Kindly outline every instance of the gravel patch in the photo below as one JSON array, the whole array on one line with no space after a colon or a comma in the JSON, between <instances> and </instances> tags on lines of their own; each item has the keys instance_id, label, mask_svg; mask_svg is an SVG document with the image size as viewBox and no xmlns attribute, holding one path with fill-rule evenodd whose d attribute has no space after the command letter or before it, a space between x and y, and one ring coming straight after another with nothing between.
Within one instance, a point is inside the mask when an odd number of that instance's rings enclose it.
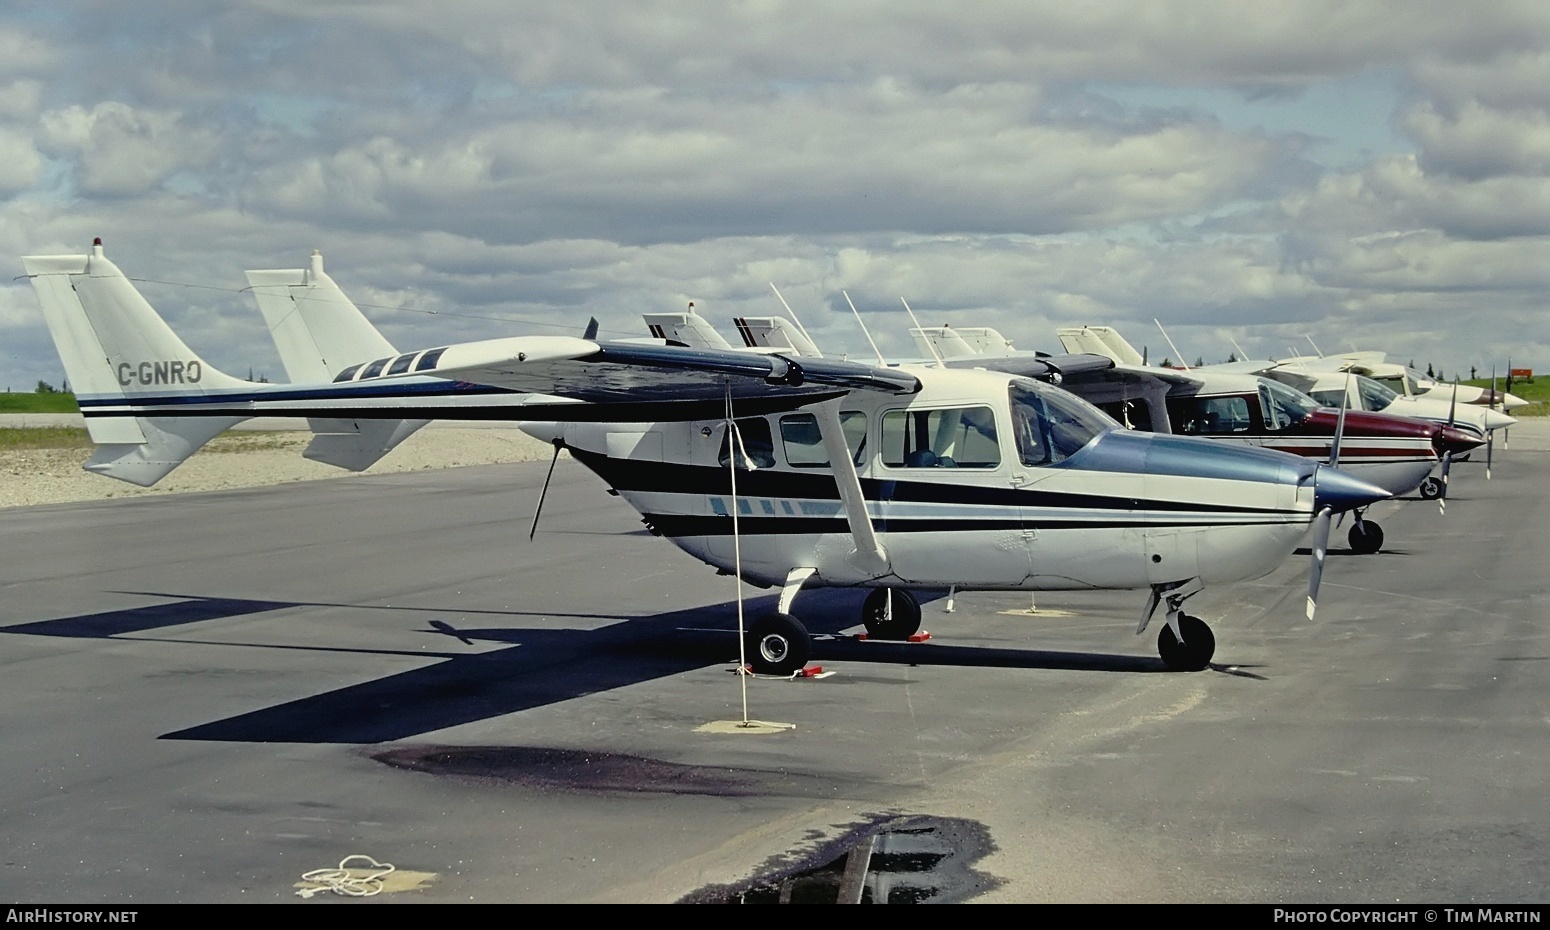
<instances>
[{"instance_id":1,"label":"gravel patch","mask_svg":"<svg viewBox=\"0 0 1550 930\"><path fill-rule=\"evenodd\" d=\"M150 489L84 471L89 449L0 450L0 507L102 500L129 497L253 487L300 481L326 480L356 473L302 458L302 452L311 438L308 432L234 431L214 440ZM513 428L474 428L436 427L421 429L367 470L371 474L533 461L547 461L553 456L552 447Z\"/></svg>"}]
</instances>

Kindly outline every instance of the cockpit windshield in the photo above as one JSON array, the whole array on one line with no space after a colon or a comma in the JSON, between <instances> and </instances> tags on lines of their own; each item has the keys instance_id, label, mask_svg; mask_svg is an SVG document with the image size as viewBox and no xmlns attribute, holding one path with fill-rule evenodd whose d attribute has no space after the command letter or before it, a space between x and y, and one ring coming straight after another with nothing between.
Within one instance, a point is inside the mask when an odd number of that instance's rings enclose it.
<instances>
[{"instance_id":1,"label":"cockpit windshield","mask_svg":"<svg viewBox=\"0 0 1550 930\"><path fill-rule=\"evenodd\" d=\"M1319 405L1314 399L1283 383L1265 378L1259 378L1259 388L1267 430L1275 431L1284 430L1302 421Z\"/></svg>"},{"instance_id":2,"label":"cockpit windshield","mask_svg":"<svg viewBox=\"0 0 1550 930\"><path fill-rule=\"evenodd\" d=\"M1016 379L1009 384L1011 412L1018 451L1023 465L1051 465L1065 460L1087 445L1096 436L1120 424L1091 404L1066 391L1025 379Z\"/></svg>"}]
</instances>

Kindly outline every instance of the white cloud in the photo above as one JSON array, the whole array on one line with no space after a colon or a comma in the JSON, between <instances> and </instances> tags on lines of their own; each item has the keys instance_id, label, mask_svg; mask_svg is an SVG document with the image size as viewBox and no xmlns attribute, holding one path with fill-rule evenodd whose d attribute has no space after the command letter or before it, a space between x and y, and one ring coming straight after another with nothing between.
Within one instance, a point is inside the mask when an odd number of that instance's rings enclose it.
<instances>
[{"instance_id":1,"label":"white cloud","mask_svg":"<svg viewBox=\"0 0 1550 930\"><path fill-rule=\"evenodd\" d=\"M0 125L0 195L16 194L27 190L36 184L41 176L43 160L28 135Z\"/></svg>"},{"instance_id":2,"label":"white cloud","mask_svg":"<svg viewBox=\"0 0 1550 930\"><path fill-rule=\"evenodd\" d=\"M39 140L48 153L73 160L80 188L86 193L118 196L146 193L178 170L208 165L220 142L214 129L186 124L177 112L137 109L118 102L104 102L88 108L79 105L45 112L40 119Z\"/></svg>"}]
</instances>

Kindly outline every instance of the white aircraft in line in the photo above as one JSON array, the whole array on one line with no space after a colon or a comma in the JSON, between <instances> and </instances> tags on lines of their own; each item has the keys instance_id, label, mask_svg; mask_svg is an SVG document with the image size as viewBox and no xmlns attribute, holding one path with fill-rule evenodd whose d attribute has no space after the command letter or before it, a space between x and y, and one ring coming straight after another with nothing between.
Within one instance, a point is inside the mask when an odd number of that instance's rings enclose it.
<instances>
[{"instance_id":1,"label":"white aircraft in line","mask_svg":"<svg viewBox=\"0 0 1550 930\"><path fill-rule=\"evenodd\" d=\"M1305 458L1200 439L1126 431L1086 402L1045 384L1001 372L879 365L630 341L544 336L502 338L398 352L377 336L378 357L335 358L329 354L370 327L314 260L305 270L263 273L260 298L282 311L275 333L298 368L326 375L295 384L255 384L224 374L200 358L177 336L104 253L99 240L88 254L23 258L96 446L86 469L141 485L151 485L224 429L255 415L306 418L325 440L314 456L361 469L424 419L498 419L524 422L529 431L561 445L641 513L647 525L699 560L754 584L780 588L777 609L752 623L746 641L755 671L787 675L805 667L811 643L791 604L805 586L870 587L864 622L887 636L909 635L919 624L919 606L909 589L1061 590L1148 589L1138 633L1163 609L1158 653L1172 669L1205 669L1214 653L1214 635L1182 605L1205 585L1262 576L1278 567L1313 527L1307 610L1312 616L1332 516L1389 497L1383 489Z\"/></svg>"},{"instance_id":2,"label":"white aircraft in line","mask_svg":"<svg viewBox=\"0 0 1550 930\"><path fill-rule=\"evenodd\" d=\"M1410 367L1386 361L1384 353L1376 351L1355 351L1330 355L1304 356L1281 359L1278 364L1303 368L1353 372L1367 377L1387 387L1403 398L1427 398L1446 402L1485 407L1510 414L1512 410L1527 405L1528 401L1503 390L1465 384L1454 384L1436 379Z\"/></svg>"}]
</instances>

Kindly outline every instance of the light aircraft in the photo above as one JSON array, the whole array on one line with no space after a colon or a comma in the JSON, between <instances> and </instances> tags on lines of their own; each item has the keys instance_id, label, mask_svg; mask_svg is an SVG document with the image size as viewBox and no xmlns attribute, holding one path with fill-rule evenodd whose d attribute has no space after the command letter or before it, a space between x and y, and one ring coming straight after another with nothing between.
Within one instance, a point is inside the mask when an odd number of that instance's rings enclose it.
<instances>
[{"instance_id":1,"label":"light aircraft","mask_svg":"<svg viewBox=\"0 0 1550 930\"><path fill-rule=\"evenodd\" d=\"M1451 462L1483 444L1483 439L1452 424L1386 412L1363 412L1340 396L1321 398L1310 396L1278 380L1226 370L1232 366L1212 366L1178 369L1145 366L1143 356L1110 326L1085 326L1060 328L1057 334L1067 351L1086 351L1109 355L1117 362L1113 373L1065 385L1110 412L1120 412L1140 428L1155 428L1217 438L1322 458L1329 456L1341 410L1346 410L1339 466L1398 495L1417 490L1426 499L1444 499ZM1383 542L1382 529L1358 516L1348 536L1353 551L1376 552ZM1132 386L1131 377L1138 378L1143 387Z\"/></svg>"},{"instance_id":2,"label":"light aircraft","mask_svg":"<svg viewBox=\"0 0 1550 930\"><path fill-rule=\"evenodd\" d=\"M788 675L805 667L811 642L790 609L803 586L872 587L864 612L869 630L896 637L918 628L920 606L909 590L1148 589L1138 633L1163 609L1157 650L1170 669L1205 669L1214 651L1214 635L1182 605L1206 585L1262 576L1278 567L1313 527L1307 611L1312 616L1332 516L1390 496L1381 488L1305 458L1200 439L1125 431L1094 407L1050 385L1000 372L880 365L631 341L549 336L510 337L353 359L327 378L292 384L255 384L220 372L187 347L108 258L97 241L89 254L23 258L96 446L87 470L143 485L152 484L223 430L255 415L306 418L349 441L324 445L326 455L356 467L420 419L496 419L527 422L527 430L560 444L639 511L648 526L703 562L754 584L780 588L777 610L754 621L746 637L755 671ZM308 268L264 282L272 303L285 291L297 320L287 352L317 351L325 374L337 361L322 353L360 325L325 321L354 305L339 301L318 257ZM373 421L394 424L379 431L338 429ZM304 334L333 334L305 351Z\"/></svg>"},{"instance_id":3,"label":"light aircraft","mask_svg":"<svg viewBox=\"0 0 1550 930\"><path fill-rule=\"evenodd\" d=\"M1516 418L1494 408L1456 402L1449 396L1440 396L1434 391L1411 397L1403 396L1381 383L1360 373L1337 370L1330 366L1318 367L1297 359L1277 361L1248 361L1205 366L1210 369L1251 373L1281 381L1313 397L1321 403L1333 406L1346 402L1352 409L1395 414L1429 420L1473 432L1488 441L1496 430L1507 428L1516 423Z\"/></svg>"},{"instance_id":4,"label":"light aircraft","mask_svg":"<svg viewBox=\"0 0 1550 930\"><path fill-rule=\"evenodd\" d=\"M1376 351L1354 351L1329 355L1291 357L1279 360L1277 364L1299 368L1350 371L1367 377L1387 387L1403 398L1420 398L1424 396L1448 403L1466 404L1500 410L1507 413L1526 405L1528 401L1502 390L1472 385L1443 382L1413 368L1387 361L1384 353Z\"/></svg>"}]
</instances>

